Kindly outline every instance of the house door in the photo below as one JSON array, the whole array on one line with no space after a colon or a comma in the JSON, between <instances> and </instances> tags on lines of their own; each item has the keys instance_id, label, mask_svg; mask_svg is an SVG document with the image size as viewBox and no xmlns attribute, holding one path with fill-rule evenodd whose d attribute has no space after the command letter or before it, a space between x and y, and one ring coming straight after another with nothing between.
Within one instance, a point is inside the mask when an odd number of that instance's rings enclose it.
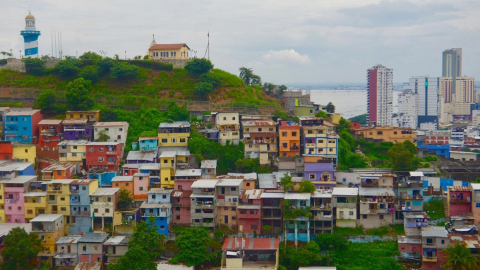
<instances>
[{"instance_id":1,"label":"house door","mask_svg":"<svg viewBox=\"0 0 480 270\"><path fill-rule=\"evenodd\" d=\"M67 248L67 253L71 253L71 247L69 244Z\"/></svg>"},{"instance_id":2,"label":"house door","mask_svg":"<svg viewBox=\"0 0 480 270\"><path fill-rule=\"evenodd\" d=\"M228 224L228 215L225 215L225 219L224 220L225 224Z\"/></svg>"}]
</instances>

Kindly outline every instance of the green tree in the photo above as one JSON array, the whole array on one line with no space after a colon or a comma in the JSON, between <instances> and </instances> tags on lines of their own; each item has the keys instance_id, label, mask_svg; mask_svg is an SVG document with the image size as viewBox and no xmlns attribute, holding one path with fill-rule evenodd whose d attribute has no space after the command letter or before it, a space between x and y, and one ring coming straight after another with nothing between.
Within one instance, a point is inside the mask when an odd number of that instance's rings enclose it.
<instances>
[{"instance_id":1,"label":"green tree","mask_svg":"<svg viewBox=\"0 0 480 270\"><path fill-rule=\"evenodd\" d=\"M416 152L416 146L408 140L403 143L399 143L395 144L390 150L388 150L387 154L392 160L392 168L394 172L407 171L412 171L416 170L419 166L419 161L413 156Z\"/></svg>"},{"instance_id":2,"label":"green tree","mask_svg":"<svg viewBox=\"0 0 480 270\"><path fill-rule=\"evenodd\" d=\"M176 237L175 242L176 246L180 251L172 258L171 262L175 264L182 262L189 266L201 266L206 262L214 260L216 256L210 252L209 252L207 247L211 244L212 239L210 238L208 229L199 227L201 228L186 228L181 231L179 236Z\"/></svg>"},{"instance_id":3,"label":"green tree","mask_svg":"<svg viewBox=\"0 0 480 270\"><path fill-rule=\"evenodd\" d=\"M144 60L148 60L149 58L148 54L143 57Z\"/></svg>"},{"instance_id":4,"label":"green tree","mask_svg":"<svg viewBox=\"0 0 480 270\"><path fill-rule=\"evenodd\" d=\"M114 57L115 60L119 60L120 59L119 54L115 54Z\"/></svg>"},{"instance_id":5,"label":"green tree","mask_svg":"<svg viewBox=\"0 0 480 270\"><path fill-rule=\"evenodd\" d=\"M322 258L320 253L320 249L316 242L311 241L303 248L285 247L282 244L280 250L280 254L281 259L280 264L288 266L288 269L297 269L302 266L317 266L321 265L321 260Z\"/></svg>"},{"instance_id":6,"label":"green tree","mask_svg":"<svg viewBox=\"0 0 480 270\"><path fill-rule=\"evenodd\" d=\"M87 80L83 78L78 78L68 84L66 88L65 98L66 98L67 107L73 110L87 110L94 106L95 103L93 98L90 94L91 86L91 81Z\"/></svg>"},{"instance_id":7,"label":"green tree","mask_svg":"<svg viewBox=\"0 0 480 270\"><path fill-rule=\"evenodd\" d=\"M33 233L28 234L23 228L18 227L12 229L4 238L3 243L5 247L2 251L3 262L1 265L0 269L23 270L34 269L35 265L32 261L32 259L36 258L41 249L41 241L37 234Z\"/></svg>"},{"instance_id":8,"label":"green tree","mask_svg":"<svg viewBox=\"0 0 480 270\"><path fill-rule=\"evenodd\" d=\"M312 193L316 191L316 187L312 182L308 180L305 180L300 183L299 192L304 193Z\"/></svg>"},{"instance_id":9,"label":"green tree","mask_svg":"<svg viewBox=\"0 0 480 270\"><path fill-rule=\"evenodd\" d=\"M186 106L180 106L175 102L170 102L168 106L167 112L166 110L165 112L165 116L170 119L174 121L188 121L190 118L190 113L187 109Z\"/></svg>"},{"instance_id":10,"label":"green tree","mask_svg":"<svg viewBox=\"0 0 480 270\"><path fill-rule=\"evenodd\" d=\"M447 248L442 251L446 255L447 261L442 267L443 269L460 270L475 269L479 269L480 265L480 261L475 257L471 254L471 250L463 245L457 240L454 245L451 245Z\"/></svg>"},{"instance_id":11,"label":"green tree","mask_svg":"<svg viewBox=\"0 0 480 270\"><path fill-rule=\"evenodd\" d=\"M65 77L73 76L74 75L80 71L80 68L79 68L82 64L83 63L79 60L69 58L65 60L63 60L58 62L55 67L55 71Z\"/></svg>"},{"instance_id":12,"label":"green tree","mask_svg":"<svg viewBox=\"0 0 480 270\"><path fill-rule=\"evenodd\" d=\"M101 58L103 57L98 54L94 52L89 51L87 52L86 52L80 56L79 57L80 60L98 60L103 59Z\"/></svg>"},{"instance_id":13,"label":"green tree","mask_svg":"<svg viewBox=\"0 0 480 270\"><path fill-rule=\"evenodd\" d=\"M133 196L129 190L125 189L122 188L119 193L118 201L119 203L119 208L124 209L131 205L132 204L134 199Z\"/></svg>"},{"instance_id":14,"label":"green tree","mask_svg":"<svg viewBox=\"0 0 480 270\"><path fill-rule=\"evenodd\" d=\"M282 96L284 92L288 89L288 87L284 85L281 85L279 88L279 94Z\"/></svg>"},{"instance_id":15,"label":"green tree","mask_svg":"<svg viewBox=\"0 0 480 270\"><path fill-rule=\"evenodd\" d=\"M333 251L331 252L339 251L343 249L347 248L348 242L348 240L343 236L335 234L320 234L315 236L315 241L318 245L321 251Z\"/></svg>"},{"instance_id":16,"label":"green tree","mask_svg":"<svg viewBox=\"0 0 480 270\"><path fill-rule=\"evenodd\" d=\"M261 77L253 73L253 70L250 68L242 67L240 68L239 69L240 73L239 76L244 82L245 84L249 86L254 85L261 85Z\"/></svg>"},{"instance_id":17,"label":"green tree","mask_svg":"<svg viewBox=\"0 0 480 270\"><path fill-rule=\"evenodd\" d=\"M129 244L129 248L125 255L121 256L119 260L113 263L108 265L108 270L124 270L128 269L135 270L157 270L157 264L151 260L150 255L147 251L143 250L141 247L135 246L130 247Z\"/></svg>"},{"instance_id":18,"label":"green tree","mask_svg":"<svg viewBox=\"0 0 480 270\"><path fill-rule=\"evenodd\" d=\"M197 76L208 72L213 69L213 65L210 60L209 60L202 58L196 58L192 60L188 62L187 62L184 68L190 73Z\"/></svg>"},{"instance_id":19,"label":"green tree","mask_svg":"<svg viewBox=\"0 0 480 270\"><path fill-rule=\"evenodd\" d=\"M138 55L134 57L134 60L141 60L142 58L142 56L140 55Z\"/></svg>"},{"instance_id":20,"label":"green tree","mask_svg":"<svg viewBox=\"0 0 480 270\"><path fill-rule=\"evenodd\" d=\"M316 117L321 117L325 119L328 117L327 113L325 111L319 110L316 115Z\"/></svg>"},{"instance_id":21,"label":"green tree","mask_svg":"<svg viewBox=\"0 0 480 270\"><path fill-rule=\"evenodd\" d=\"M332 102L329 102L326 107L326 111L329 113L334 113L335 111L335 107Z\"/></svg>"},{"instance_id":22,"label":"green tree","mask_svg":"<svg viewBox=\"0 0 480 270\"><path fill-rule=\"evenodd\" d=\"M107 107L103 107L100 114L100 121L105 122L111 122L118 121L118 117L117 113L113 110Z\"/></svg>"},{"instance_id":23,"label":"green tree","mask_svg":"<svg viewBox=\"0 0 480 270\"><path fill-rule=\"evenodd\" d=\"M281 119L285 121L289 119L290 118L287 112L283 110L279 109L275 109L275 110L272 115L272 119L275 121L278 121L278 119Z\"/></svg>"},{"instance_id":24,"label":"green tree","mask_svg":"<svg viewBox=\"0 0 480 270\"><path fill-rule=\"evenodd\" d=\"M137 66L124 62L116 62L111 69L110 72L111 77L115 79L122 78L136 78L138 74L139 69Z\"/></svg>"},{"instance_id":25,"label":"green tree","mask_svg":"<svg viewBox=\"0 0 480 270\"><path fill-rule=\"evenodd\" d=\"M347 131L350 129L350 125L349 121L342 117L341 118L337 127L337 130L339 133L343 131L349 132Z\"/></svg>"},{"instance_id":26,"label":"green tree","mask_svg":"<svg viewBox=\"0 0 480 270\"><path fill-rule=\"evenodd\" d=\"M80 77L84 78L85 80L89 80L93 82L94 83L98 81L100 73L99 71L99 67L97 66L88 66L84 68L83 68L78 75Z\"/></svg>"},{"instance_id":27,"label":"green tree","mask_svg":"<svg viewBox=\"0 0 480 270\"><path fill-rule=\"evenodd\" d=\"M294 185L292 178L293 177L289 174L285 173L283 177L280 180L282 186L285 192L289 190L293 189Z\"/></svg>"},{"instance_id":28,"label":"green tree","mask_svg":"<svg viewBox=\"0 0 480 270\"><path fill-rule=\"evenodd\" d=\"M200 81L204 83L208 83L212 85L213 88L219 87L221 80L218 76L218 75L211 73L207 73L205 74L200 75Z\"/></svg>"},{"instance_id":29,"label":"green tree","mask_svg":"<svg viewBox=\"0 0 480 270\"><path fill-rule=\"evenodd\" d=\"M42 110L42 112L46 114L50 114L54 112L55 111L56 99L56 95L54 90L49 89L42 91L37 98L35 104L34 108Z\"/></svg>"},{"instance_id":30,"label":"green tree","mask_svg":"<svg viewBox=\"0 0 480 270\"><path fill-rule=\"evenodd\" d=\"M22 60L25 64L25 66L27 73L31 71L32 70L45 68L45 61L39 58L35 58L29 57L27 58L25 58Z\"/></svg>"},{"instance_id":31,"label":"green tree","mask_svg":"<svg viewBox=\"0 0 480 270\"><path fill-rule=\"evenodd\" d=\"M358 122L364 125L367 124L367 114L363 114L361 115L360 115L353 117L349 119L351 121Z\"/></svg>"},{"instance_id":32,"label":"green tree","mask_svg":"<svg viewBox=\"0 0 480 270\"><path fill-rule=\"evenodd\" d=\"M113 60L111 58L107 57L106 58L102 58L102 59L96 62L96 66L98 66L100 74L101 73L106 73L110 72L110 70L114 65L115 64Z\"/></svg>"},{"instance_id":33,"label":"green tree","mask_svg":"<svg viewBox=\"0 0 480 270\"><path fill-rule=\"evenodd\" d=\"M158 227L155 223L155 217L148 217L147 221L143 221L138 224L137 225L131 239L129 243L129 247L139 247L149 254L151 260L161 258L162 251L166 249L164 243L166 239L165 235L158 232Z\"/></svg>"},{"instance_id":34,"label":"green tree","mask_svg":"<svg viewBox=\"0 0 480 270\"><path fill-rule=\"evenodd\" d=\"M107 142L110 138L110 136L108 135L106 130L101 130L97 133L98 139L97 138L96 142Z\"/></svg>"},{"instance_id":35,"label":"green tree","mask_svg":"<svg viewBox=\"0 0 480 270\"><path fill-rule=\"evenodd\" d=\"M199 97L203 97L213 92L214 90L213 85L207 82L200 82L196 84L195 85L195 95L197 95Z\"/></svg>"}]
</instances>

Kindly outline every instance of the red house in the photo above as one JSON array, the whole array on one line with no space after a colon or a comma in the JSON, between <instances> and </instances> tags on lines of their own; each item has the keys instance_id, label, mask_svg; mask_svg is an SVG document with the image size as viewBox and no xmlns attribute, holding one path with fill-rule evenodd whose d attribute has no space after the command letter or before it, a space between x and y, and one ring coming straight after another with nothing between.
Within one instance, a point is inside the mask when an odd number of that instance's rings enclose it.
<instances>
[{"instance_id":1,"label":"red house","mask_svg":"<svg viewBox=\"0 0 480 270\"><path fill-rule=\"evenodd\" d=\"M9 141L0 141L0 160L11 160L13 155L13 147L11 142Z\"/></svg>"},{"instance_id":2,"label":"red house","mask_svg":"<svg viewBox=\"0 0 480 270\"><path fill-rule=\"evenodd\" d=\"M192 193L192 184L196 181L192 179L179 179L174 181L174 189L171 196L173 212L173 218L172 222L178 224L191 224L190 203L190 197Z\"/></svg>"},{"instance_id":3,"label":"red house","mask_svg":"<svg viewBox=\"0 0 480 270\"><path fill-rule=\"evenodd\" d=\"M239 202L237 209L237 213L238 229L239 233L248 234L261 233L261 196L264 190L258 189L252 189L250 190L245 190L240 197Z\"/></svg>"},{"instance_id":4,"label":"red house","mask_svg":"<svg viewBox=\"0 0 480 270\"><path fill-rule=\"evenodd\" d=\"M121 143L115 142L92 142L87 144L86 149L86 168L88 169L96 167L104 167L108 169L108 171L118 171L120 168L120 164L122 160L123 152L123 148Z\"/></svg>"},{"instance_id":5,"label":"red house","mask_svg":"<svg viewBox=\"0 0 480 270\"><path fill-rule=\"evenodd\" d=\"M464 213L471 213L472 196L472 192L468 187L458 186L448 187L448 213L449 217L458 216Z\"/></svg>"},{"instance_id":6,"label":"red house","mask_svg":"<svg viewBox=\"0 0 480 270\"><path fill-rule=\"evenodd\" d=\"M132 176L137 173L139 173L139 168L140 164L124 164L122 167L122 175L125 176Z\"/></svg>"},{"instance_id":7,"label":"red house","mask_svg":"<svg viewBox=\"0 0 480 270\"><path fill-rule=\"evenodd\" d=\"M350 124L350 130L352 130L361 128L361 123L359 122L351 121L349 122Z\"/></svg>"},{"instance_id":8,"label":"red house","mask_svg":"<svg viewBox=\"0 0 480 270\"><path fill-rule=\"evenodd\" d=\"M48 119L43 119L38 123L39 135L39 139L38 141L39 147L49 149L56 148L58 144L63 138L63 129L62 120Z\"/></svg>"}]
</instances>

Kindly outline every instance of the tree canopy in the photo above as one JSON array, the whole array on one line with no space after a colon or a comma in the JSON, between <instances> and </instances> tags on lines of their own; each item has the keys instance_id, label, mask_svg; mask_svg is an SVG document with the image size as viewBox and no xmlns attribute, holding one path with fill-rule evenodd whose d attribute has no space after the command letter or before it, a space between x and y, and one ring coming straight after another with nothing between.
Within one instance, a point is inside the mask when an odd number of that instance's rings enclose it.
<instances>
[{"instance_id":1,"label":"tree canopy","mask_svg":"<svg viewBox=\"0 0 480 270\"><path fill-rule=\"evenodd\" d=\"M454 245L451 245L447 248L442 251L445 255L447 259L446 263L441 267L444 269L458 270L473 269L480 269L480 261L475 257L471 254L471 250L463 245L457 240Z\"/></svg>"},{"instance_id":2,"label":"tree canopy","mask_svg":"<svg viewBox=\"0 0 480 270\"><path fill-rule=\"evenodd\" d=\"M211 61L207 59L201 58L196 58L192 60L188 62L187 62L184 68L190 73L197 76L208 72L213 69L213 65Z\"/></svg>"},{"instance_id":3,"label":"tree canopy","mask_svg":"<svg viewBox=\"0 0 480 270\"><path fill-rule=\"evenodd\" d=\"M189 266L200 266L207 262L215 260L217 256L209 251L208 248L211 244L212 239L209 235L208 229L199 227L201 228L186 228L181 231L179 236L176 237L175 242L177 248L179 248L179 252L172 258L171 262L175 264L182 262Z\"/></svg>"},{"instance_id":4,"label":"tree canopy","mask_svg":"<svg viewBox=\"0 0 480 270\"><path fill-rule=\"evenodd\" d=\"M394 144L392 148L388 151L388 155L392 160L392 168L394 172L403 171L412 171L416 170L419 166L419 161L415 157L417 150L416 146L411 142L407 140L406 142Z\"/></svg>"},{"instance_id":5,"label":"tree canopy","mask_svg":"<svg viewBox=\"0 0 480 270\"><path fill-rule=\"evenodd\" d=\"M295 270L302 266L320 266L321 264L322 257L320 253L320 249L317 243L311 240L304 248L296 248L289 246L285 248L282 244L280 247L280 264L288 269Z\"/></svg>"},{"instance_id":6,"label":"tree canopy","mask_svg":"<svg viewBox=\"0 0 480 270\"><path fill-rule=\"evenodd\" d=\"M361 115L355 116L349 119L351 121L359 122L360 123L364 125L367 124L367 114L363 114Z\"/></svg>"},{"instance_id":7,"label":"tree canopy","mask_svg":"<svg viewBox=\"0 0 480 270\"><path fill-rule=\"evenodd\" d=\"M56 99L56 95L54 90L48 89L43 91L42 91L36 99L35 108L38 109L42 110L42 112L47 114L52 113L55 111Z\"/></svg>"},{"instance_id":8,"label":"tree canopy","mask_svg":"<svg viewBox=\"0 0 480 270\"><path fill-rule=\"evenodd\" d=\"M83 78L78 78L68 84L66 88L65 99L66 97L66 103L69 108L73 110L87 110L91 108L95 103L93 98L90 94L91 88L91 81L87 80Z\"/></svg>"},{"instance_id":9,"label":"tree canopy","mask_svg":"<svg viewBox=\"0 0 480 270\"><path fill-rule=\"evenodd\" d=\"M27 270L36 268L35 263L32 263L32 259L36 258L41 249L41 241L37 234L33 233L28 233L22 228L18 227L12 229L4 238L3 245L4 243L5 247L2 251L3 262L1 265L0 269L18 270L23 269Z\"/></svg>"},{"instance_id":10,"label":"tree canopy","mask_svg":"<svg viewBox=\"0 0 480 270\"><path fill-rule=\"evenodd\" d=\"M289 190L293 189L294 185L292 178L293 177L289 174L285 173L283 177L281 177L280 181L283 188L285 192Z\"/></svg>"},{"instance_id":11,"label":"tree canopy","mask_svg":"<svg viewBox=\"0 0 480 270\"><path fill-rule=\"evenodd\" d=\"M76 74L80 71L80 68L79 68L82 64L83 63L79 60L70 58L66 58L68 59L60 61L56 64L55 69L55 71L61 74L62 76L67 77L72 76Z\"/></svg>"},{"instance_id":12,"label":"tree canopy","mask_svg":"<svg viewBox=\"0 0 480 270\"><path fill-rule=\"evenodd\" d=\"M102 59L102 56L94 52L88 51L79 56L79 59L82 60L98 60Z\"/></svg>"},{"instance_id":13,"label":"tree canopy","mask_svg":"<svg viewBox=\"0 0 480 270\"><path fill-rule=\"evenodd\" d=\"M253 70L250 68L243 67L239 68L240 73L239 76L243 81L244 81L245 85L251 86L252 85L261 85L261 77L253 73Z\"/></svg>"},{"instance_id":14,"label":"tree canopy","mask_svg":"<svg viewBox=\"0 0 480 270\"><path fill-rule=\"evenodd\" d=\"M329 102L326 107L326 111L329 113L334 113L335 111L335 107L332 102Z\"/></svg>"},{"instance_id":15,"label":"tree canopy","mask_svg":"<svg viewBox=\"0 0 480 270\"><path fill-rule=\"evenodd\" d=\"M119 193L118 201L119 203L119 207L123 209L124 208L128 207L132 203L134 199L133 196L129 190L122 188Z\"/></svg>"},{"instance_id":16,"label":"tree canopy","mask_svg":"<svg viewBox=\"0 0 480 270\"><path fill-rule=\"evenodd\" d=\"M305 180L300 183L299 192L304 193L312 193L316 191L316 187L312 182L308 180Z\"/></svg>"},{"instance_id":17,"label":"tree canopy","mask_svg":"<svg viewBox=\"0 0 480 270\"><path fill-rule=\"evenodd\" d=\"M113 66L113 67L110 68L110 73L111 77L115 79L122 78L136 78L140 69L136 66L125 62L115 62Z\"/></svg>"}]
</instances>

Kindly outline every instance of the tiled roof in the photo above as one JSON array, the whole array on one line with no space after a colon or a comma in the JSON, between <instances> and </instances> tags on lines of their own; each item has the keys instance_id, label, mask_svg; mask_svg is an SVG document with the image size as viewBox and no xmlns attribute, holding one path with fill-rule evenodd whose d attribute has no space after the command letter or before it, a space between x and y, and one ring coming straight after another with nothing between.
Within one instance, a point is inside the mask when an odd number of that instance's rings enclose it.
<instances>
[{"instance_id":1,"label":"tiled roof","mask_svg":"<svg viewBox=\"0 0 480 270\"><path fill-rule=\"evenodd\" d=\"M188 47L186 48L191 49L185 44L187 43L180 43L178 44L157 44L149 48L149 50L162 50L177 49L181 49L183 47Z\"/></svg>"}]
</instances>

